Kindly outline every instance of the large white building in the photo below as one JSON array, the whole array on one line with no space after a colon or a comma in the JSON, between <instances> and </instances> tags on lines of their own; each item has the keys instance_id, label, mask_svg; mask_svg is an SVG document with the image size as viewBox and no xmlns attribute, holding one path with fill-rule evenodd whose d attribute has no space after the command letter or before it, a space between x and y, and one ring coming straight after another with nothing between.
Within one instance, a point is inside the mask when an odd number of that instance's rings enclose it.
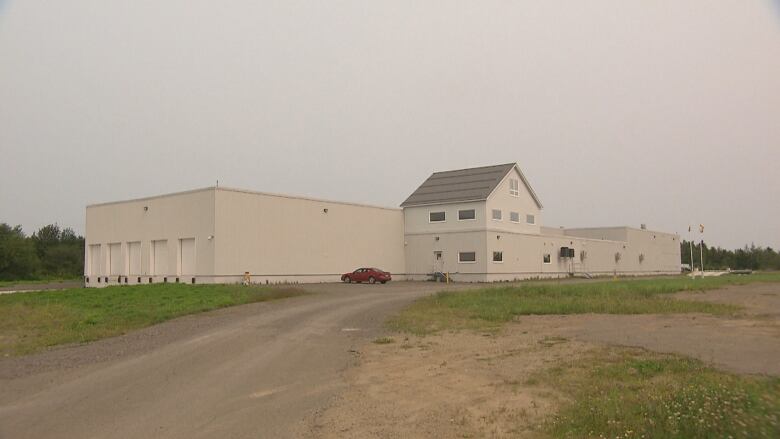
<instances>
[{"instance_id":1,"label":"large white building","mask_svg":"<svg viewBox=\"0 0 780 439\"><path fill-rule=\"evenodd\" d=\"M374 266L392 272L395 279L428 279L436 272L448 273L455 281L494 281L544 277L561 277L575 274L606 275L676 274L680 271L679 237L673 234L623 227L576 229L542 227L541 203L516 163L434 173L396 209L215 187L139 199L90 205L86 210L85 282L89 286L169 282L204 283L229 283L242 281L246 272L254 283L339 281L341 274L359 267Z\"/></svg>"}]
</instances>

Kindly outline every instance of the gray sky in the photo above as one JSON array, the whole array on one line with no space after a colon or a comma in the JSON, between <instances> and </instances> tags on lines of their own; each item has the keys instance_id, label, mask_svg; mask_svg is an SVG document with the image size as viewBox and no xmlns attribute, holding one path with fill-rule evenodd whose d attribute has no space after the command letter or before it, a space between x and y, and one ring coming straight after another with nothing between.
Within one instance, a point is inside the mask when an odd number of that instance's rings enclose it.
<instances>
[{"instance_id":1,"label":"gray sky","mask_svg":"<svg viewBox=\"0 0 780 439\"><path fill-rule=\"evenodd\" d=\"M553 226L639 225L686 234L689 222L706 224L708 242L730 248L752 242L780 249L780 4L771 0L602 1L299 1L99 0L0 0L0 221L23 225L28 233L52 221L83 231L85 204L212 186L217 178L225 186L396 206L433 171L517 161L545 204L543 223Z\"/></svg>"}]
</instances>

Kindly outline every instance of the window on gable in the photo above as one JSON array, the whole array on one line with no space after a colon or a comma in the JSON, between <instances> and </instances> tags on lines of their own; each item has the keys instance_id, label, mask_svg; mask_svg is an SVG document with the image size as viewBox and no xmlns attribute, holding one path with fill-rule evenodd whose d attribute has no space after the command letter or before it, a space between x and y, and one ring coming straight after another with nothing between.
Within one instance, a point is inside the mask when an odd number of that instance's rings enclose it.
<instances>
[{"instance_id":1,"label":"window on gable","mask_svg":"<svg viewBox=\"0 0 780 439\"><path fill-rule=\"evenodd\" d=\"M503 252L501 251L494 251L493 254L493 262L503 262Z\"/></svg>"},{"instance_id":2,"label":"window on gable","mask_svg":"<svg viewBox=\"0 0 780 439\"><path fill-rule=\"evenodd\" d=\"M492 212L492 219L495 220L499 220L499 222L502 218L502 211L499 209L493 209Z\"/></svg>"},{"instance_id":3,"label":"window on gable","mask_svg":"<svg viewBox=\"0 0 780 439\"><path fill-rule=\"evenodd\" d=\"M429 215L429 221L432 222L444 222L446 219L446 213L442 211L443 212L430 212Z\"/></svg>"},{"instance_id":4,"label":"window on gable","mask_svg":"<svg viewBox=\"0 0 780 439\"><path fill-rule=\"evenodd\" d=\"M526 221L527 223L532 225L535 224L535 216L531 214L528 214L526 217Z\"/></svg>"},{"instance_id":5,"label":"window on gable","mask_svg":"<svg viewBox=\"0 0 780 439\"><path fill-rule=\"evenodd\" d=\"M517 212L510 212L510 221L512 222L519 223L520 221L519 213Z\"/></svg>"},{"instance_id":6,"label":"window on gable","mask_svg":"<svg viewBox=\"0 0 780 439\"><path fill-rule=\"evenodd\" d=\"M513 196L519 196L519 180L515 179L510 179L509 181L510 187L509 193Z\"/></svg>"},{"instance_id":7,"label":"window on gable","mask_svg":"<svg viewBox=\"0 0 780 439\"><path fill-rule=\"evenodd\" d=\"M461 220L472 220L476 219L475 214L475 209L467 209L465 210L459 210L458 213L458 219Z\"/></svg>"}]
</instances>

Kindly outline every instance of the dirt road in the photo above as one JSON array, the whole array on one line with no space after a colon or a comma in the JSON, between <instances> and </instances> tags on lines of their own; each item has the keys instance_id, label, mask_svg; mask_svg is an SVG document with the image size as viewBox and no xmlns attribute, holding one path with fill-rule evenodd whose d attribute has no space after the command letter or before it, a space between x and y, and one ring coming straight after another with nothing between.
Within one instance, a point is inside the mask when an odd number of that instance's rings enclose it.
<instances>
[{"instance_id":1,"label":"dirt road","mask_svg":"<svg viewBox=\"0 0 780 439\"><path fill-rule=\"evenodd\" d=\"M312 413L346 385L342 372L360 356L359 348L379 333L383 317L418 297L442 289L441 285L418 283L391 283L386 285L314 285L306 288L316 294L269 303L252 304L174 320L124 336L85 345L58 349L27 357L0 359L0 438L200 438L289 437L291 429Z\"/></svg>"}]
</instances>

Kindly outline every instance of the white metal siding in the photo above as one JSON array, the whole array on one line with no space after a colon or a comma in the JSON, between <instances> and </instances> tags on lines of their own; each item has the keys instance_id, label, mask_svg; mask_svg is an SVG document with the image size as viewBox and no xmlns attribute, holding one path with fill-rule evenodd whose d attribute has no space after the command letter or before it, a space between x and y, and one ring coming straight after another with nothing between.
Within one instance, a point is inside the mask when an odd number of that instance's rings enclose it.
<instances>
[{"instance_id":1,"label":"white metal siding","mask_svg":"<svg viewBox=\"0 0 780 439\"><path fill-rule=\"evenodd\" d=\"M152 270L154 275L166 275L168 268L168 261L167 240L157 240L152 242Z\"/></svg>"},{"instance_id":2,"label":"white metal siding","mask_svg":"<svg viewBox=\"0 0 780 439\"><path fill-rule=\"evenodd\" d=\"M141 275L141 242L128 242L128 275Z\"/></svg>"},{"instance_id":3,"label":"white metal siding","mask_svg":"<svg viewBox=\"0 0 780 439\"><path fill-rule=\"evenodd\" d=\"M196 274L196 267L195 238L187 238L185 239L180 239L180 253L179 257L180 265L180 275L185 276L190 276Z\"/></svg>"},{"instance_id":4,"label":"white metal siding","mask_svg":"<svg viewBox=\"0 0 780 439\"><path fill-rule=\"evenodd\" d=\"M100 269L101 245L99 244L89 245L89 270L88 274L91 276L97 276L101 274Z\"/></svg>"},{"instance_id":5,"label":"white metal siding","mask_svg":"<svg viewBox=\"0 0 780 439\"><path fill-rule=\"evenodd\" d=\"M123 263L121 255L121 243L113 243L108 245L109 249L108 255L109 257L109 269L110 267L109 275L120 275L124 273L122 273Z\"/></svg>"}]
</instances>

